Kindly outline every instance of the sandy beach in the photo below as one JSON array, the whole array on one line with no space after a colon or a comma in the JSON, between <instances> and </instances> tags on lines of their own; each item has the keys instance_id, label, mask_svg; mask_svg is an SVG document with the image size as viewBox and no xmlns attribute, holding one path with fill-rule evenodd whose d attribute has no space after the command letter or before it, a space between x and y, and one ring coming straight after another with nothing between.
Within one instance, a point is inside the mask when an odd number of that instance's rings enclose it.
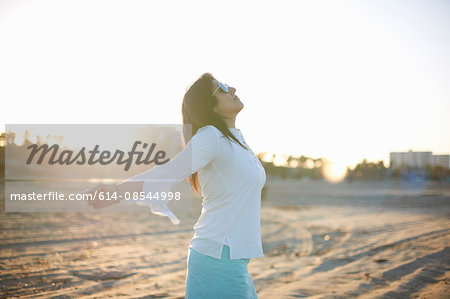
<instances>
[{"instance_id":1,"label":"sandy beach","mask_svg":"<svg viewBox=\"0 0 450 299\"><path fill-rule=\"evenodd\" d=\"M270 180L266 183L266 196L262 203L262 229L264 257L251 260L248 267L260 298L445 298L450 292L450 183L410 182L360 182L333 184L320 181ZM139 208L132 212L72 213L2 213L0 223L0 298L184 298L187 249L193 233L192 227L200 213L200 200L188 195L173 209L182 222L179 226L172 225L168 219L150 213L148 209ZM183 183L179 188L189 194L188 185Z\"/></svg>"}]
</instances>

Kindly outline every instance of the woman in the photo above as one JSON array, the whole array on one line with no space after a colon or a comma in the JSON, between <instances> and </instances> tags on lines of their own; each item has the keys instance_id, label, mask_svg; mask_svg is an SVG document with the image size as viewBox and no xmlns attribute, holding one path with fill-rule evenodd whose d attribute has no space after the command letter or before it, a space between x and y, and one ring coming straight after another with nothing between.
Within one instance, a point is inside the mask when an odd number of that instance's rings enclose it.
<instances>
[{"instance_id":1,"label":"woman","mask_svg":"<svg viewBox=\"0 0 450 299\"><path fill-rule=\"evenodd\" d=\"M236 89L218 81L210 73L205 73L189 87L184 97L182 107L183 123L192 125L193 136L190 140L185 131L186 147L168 162L116 185L100 185L92 190L123 193L139 191L150 192L170 190L177 183L188 178L194 192L203 196L201 215L194 227L195 234L190 242L187 261L186 298L257 298L255 287L249 274L247 266L251 258L263 257L260 226L261 192L266 180L266 175L263 167L246 142L240 130L235 127L235 118L244 106L235 93ZM168 208L165 201L152 202L152 212L170 217L173 223L178 223L178 219ZM111 204L111 202L94 202L90 203L96 208ZM167 184L159 184L154 182L166 182Z\"/></svg>"}]
</instances>

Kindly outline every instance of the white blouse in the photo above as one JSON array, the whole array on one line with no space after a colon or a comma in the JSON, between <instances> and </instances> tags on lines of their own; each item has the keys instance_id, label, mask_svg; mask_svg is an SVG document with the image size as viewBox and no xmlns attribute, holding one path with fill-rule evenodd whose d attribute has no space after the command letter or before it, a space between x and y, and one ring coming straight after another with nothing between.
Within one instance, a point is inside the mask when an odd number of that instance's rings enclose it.
<instances>
[{"instance_id":1,"label":"white blouse","mask_svg":"<svg viewBox=\"0 0 450 299\"><path fill-rule=\"evenodd\" d=\"M245 149L235 142L228 139L215 127L210 124L199 129L187 144L185 148L168 162L129 179L126 181L144 181L143 189L144 195L150 192L163 191L167 192L190 175L198 171L199 182L201 187L202 203L202 209L200 217L193 227L195 232L189 246L202 254L221 259L223 245L227 244L230 248L230 259L249 258L255 258L264 256L262 248L260 223L261 203L261 191L266 181L266 174L262 165L251 149L246 143L240 130L236 128L228 128L238 140L250 150ZM151 200L150 204L152 212L159 215L168 216L174 224L178 224L179 220L167 206L168 201L157 201Z\"/></svg>"}]
</instances>

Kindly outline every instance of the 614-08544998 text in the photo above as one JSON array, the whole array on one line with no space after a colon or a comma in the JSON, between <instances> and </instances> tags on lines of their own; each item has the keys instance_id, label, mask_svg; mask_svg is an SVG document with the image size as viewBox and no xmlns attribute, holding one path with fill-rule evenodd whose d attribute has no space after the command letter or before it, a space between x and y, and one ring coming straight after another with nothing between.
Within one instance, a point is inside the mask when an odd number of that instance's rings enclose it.
<instances>
[{"instance_id":1,"label":"614-08544998 text","mask_svg":"<svg viewBox=\"0 0 450 299\"><path fill-rule=\"evenodd\" d=\"M181 192L153 192L155 193L150 192L146 193L147 192L126 192L122 195L118 195L117 192L99 192L98 194L95 193L93 199L96 199L97 194L100 201L101 200L115 200L120 199L140 201L149 200L180 200L181 196Z\"/></svg>"}]
</instances>

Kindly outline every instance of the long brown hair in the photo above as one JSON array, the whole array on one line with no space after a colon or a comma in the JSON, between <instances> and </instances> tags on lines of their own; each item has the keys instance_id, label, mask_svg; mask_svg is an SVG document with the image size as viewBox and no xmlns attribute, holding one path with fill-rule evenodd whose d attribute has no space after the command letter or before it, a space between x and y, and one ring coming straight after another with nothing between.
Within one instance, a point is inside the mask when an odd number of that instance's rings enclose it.
<instances>
[{"instance_id":1,"label":"long brown hair","mask_svg":"<svg viewBox=\"0 0 450 299\"><path fill-rule=\"evenodd\" d=\"M207 125L212 125L222 132L225 137L236 142L244 148L247 149L230 131L222 116L214 111L214 107L217 105L217 101L216 97L211 95L214 87L213 82L214 78L212 74L208 73L204 73L189 87L184 96L182 106L182 110L183 124L192 124L192 132L188 132L185 128L183 132L185 143L186 145L199 129ZM187 177L193 191L200 196L200 189L198 176L198 172L197 172Z\"/></svg>"}]
</instances>

